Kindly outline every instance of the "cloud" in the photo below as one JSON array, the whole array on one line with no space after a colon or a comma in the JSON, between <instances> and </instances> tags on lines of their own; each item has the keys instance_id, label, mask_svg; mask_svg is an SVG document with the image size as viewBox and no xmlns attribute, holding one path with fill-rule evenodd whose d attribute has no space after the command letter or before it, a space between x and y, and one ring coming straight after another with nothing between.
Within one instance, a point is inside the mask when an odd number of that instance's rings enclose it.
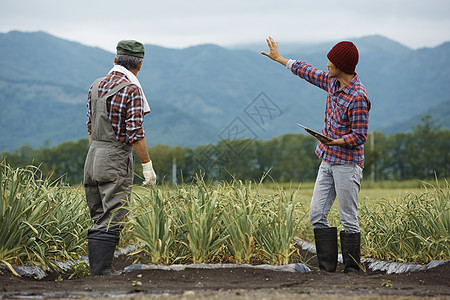
<instances>
[{"instance_id":1,"label":"cloud","mask_svg":"<svg viewBox=\"0 0 450 300\"><path fill-rule=\"evenodd\" d=\"M297 0L229 0L225 1L185 0L150 1L136 0L123 1L111 0L83 0L71 1L49 0L3 0L0 15L0 31L5 32L13 29L28 31L42 30L63 38L101 47L113 51L117 41L123 38L134 38L146 43L156 44L169 47L183 47L205 43L212 43L223 45L261 41L268 35L276 36L279 41L294 42L329 41L375 34L380 34L414 48L426 46L435 46L449 39L450 18L447 17L450 10L450 1L444 0L413 1L401 0L384 0L370 1L342 0L338 2L330 0L315 1Z\"/></svg>"}]
</instances>

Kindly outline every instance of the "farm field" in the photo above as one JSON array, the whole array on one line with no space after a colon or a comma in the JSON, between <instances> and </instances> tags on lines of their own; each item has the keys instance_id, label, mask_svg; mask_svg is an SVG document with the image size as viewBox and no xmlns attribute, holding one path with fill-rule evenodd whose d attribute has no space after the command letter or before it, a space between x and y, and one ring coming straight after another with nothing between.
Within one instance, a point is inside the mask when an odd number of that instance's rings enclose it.
<instances>
[{"instance_id":1,"label":"farm field","mask_svg":"<svg viewBox=\"0 0 450 300\"><path fill-rule=\"evenodd\" d=\"M111 277L100 276L91 278L69 279L65 278L61 280L54 276L39 281L28 278L20 278L5 273L0 275L0 295L3 299L26 298L53 299L72 298L95 299L105 299L109 298L137 300L144 299L286 299L345 299L381 300L450 299L450 288L448 284L450 277L450 264L425 271L397 274L387 274L383 272L368 272L350 276L342 272L343 267L339 265L336 273L326 273L315 270L305 273L294 273L251 269L247 268L211 270L188 269L181 271L142 270ZM118 268L122 262L115 261Z\"/></svg>"},{"instance_id":2,"label":"farm field","mask_svg":"<svg viewBox=\"0 0 450 300\"><path fill-rule=\"evenodd\" d=\"M134 253L119 256L114 263L119 270L136 263L159 265L218 263L247 264L247 267L215 269L211 270L188 268L182 271L152 270L136 270L114 277L88 277L86 265L78 261L71 270L62 272L55 261L74 261L86 254L86 231L90 224L82 189L65 186L63 182L49 182L38 177L36 169L13 169L3 165L0 180L1 209L0 290L1 298L28 297L61 298L70 297L133 296L145 295L180 297L191 299L221 296L245 299L249 297L279 299L302 295L332 295L338 297L389 297L450 297L450 266L448 262L437 267L421 271L393 274L370 269L368 263L364 263L360 274L351 276L342 273L343 265L339 265L336 273L318 272L315 255L298 247L297 238L312 242L312 230L307 215L313 184L286 185L233 182L207 185L200 177L195 182L177 187L163 186L146 189L135 186L135 192L129 202L130 214L121 241L121 247L135 245ZM419 188L416 183L404 183L363 187L360 194L360 219L363 256L385 261L405 262L424 265L434 260L446 260L450 259L449 240L450 209L448 184L445 180ZM39 280L25 276L19 277L12 274L13 266L32 263L46 271L47 276ZM310 268L311 272L295 273L256 269L248 265L283 265L301 262ZM330 225L340 227L336 203L330 215Z\"/></svg>"}]
</instances>

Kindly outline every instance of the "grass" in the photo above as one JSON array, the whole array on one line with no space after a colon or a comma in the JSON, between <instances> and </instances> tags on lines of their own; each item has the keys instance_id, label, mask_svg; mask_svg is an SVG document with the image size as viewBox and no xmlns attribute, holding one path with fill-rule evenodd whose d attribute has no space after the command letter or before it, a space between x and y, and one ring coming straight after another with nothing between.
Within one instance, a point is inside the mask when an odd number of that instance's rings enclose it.
<instances>
[{"instance_id":1,"label":"grass","mask_svg":"<svg viewBox=\"0 0 450 300\"><path fill-rule=\"evenodd\" d=\"M249 183L248 185L238 181L216 185L207 185L202 178L197 177L196 184L182 185L174 189L159 188L146 190L139 189L136 198L141 199L151 207L155 201L154 196L164 193L164 203L170 215L165 217L163 210L159 210L160 216L154 216L154 211L146 214L141 213L131 205L131 228L130 233L136 235L138 240L144 243L146 249L150 251L159 240L151 237L148 233L141 230L139 225L145 222L151 226L150 221L142 221L149 219L158 219L175 220L171 229L175 242L170 252L165 256L171 258L171 263L178 261L196 263L215 262L219 261L224 262L251 263L257 261L262 263L281 264L288 263L291 255L294 251L294 236L298 233L299 221L303 215L299 216L296 207L295 198L281 190L275 191L271 194L264 194L259 191L260 186Z\"/></svg>"},{"instance_id":2,"label":"grass","mask_svg":"<svg viewBox=\"0 0 450 300\"><path fill-rule=\"evenodd\" d=\"M450 198L448 181L441 186L439 182L434 185L425 185L421 193L409 193L404 197L396 197L378 202L373 206L364 205L361 210L362 235L364 236L366 254L370 257L385 260L391 260L403 262L425 263L434 260L442 260L449 259L450 253Z\"/></svg>"},{"instance_id":3,"label":"grass","mask_svg":"<svg viewBox=\"0 0 450 300\"><path fill-rule=\"evenodd\" d=\"M307 215L314 184L244 183L238 180L216 184L206 184L201 177L197 177L195 183L176 186L165 185L152 188L135 187L130 204L129 220L120 240L122 245L140 245L135 253L149 255L151 263L160 264L220 262L285 264L296 261L295 248L295 236L313 242L313 231ZM2 163L0 175L0 262L8 266L33 263L47 270L57 270L56 261L75 260L86 253L86 232L91 224L82 189L67 187L62 179L52 182L42 177L37 167L13 169ZM359 202L359 215L362 232L362 255L373 258L403 262L425 263L437 259L449 259L450 247L450 199L448 182L423 183L419 189L415 182L388 185L384 182L381 186L363 184ZM341 229L336 203L330 213L330 224Z\"/></svg>"},{"instance_id":4,"label":"grass","mask_svg":"<svg viewBox=\"0 0 450 300\"><path fill-rule=\"evenodd\" d=\"M161 190L150 190L150 197L148 198L136 194L133 200L133 211L128 223L129 225L125 232L131 227L133 238L140 244L145 244L147 247L141 247L132 254L138 254L145 251L151 256L151 262L156 264L167 263L170 261L170 250L173 246L174 242L174 221L170 216L168 212L171 208L165 205L166 194Z\"/></svg>"},{"instance_id":5,"label":"grass","mask_svg":"<svg viewBox=\"0 0 450 300\"><path fill-rule=\"evenodd\" d=\"M175 212L178 222L177 226L178 230L178 240L183 245L186 250L187 256L191 259L193 263L203 263L211 261L220 250L223 243L228 237L224 233L224 227L220 226L223 213L223 209L220 204L220 190L213 189L206 185L202 178L197 178L196 184L183 187L176 192L174 199L178 204Z\"/></svg>"},{"instance_id":6,"label":"grass","mask_svg":"<svg viewBox=\"0 0 450 300\"><path fill-rule=\"evenodd\" d=\"M11 265L30 264L38 266L45 270L59 270L56 261L65 261L74 259L86 253L85 240L84 236L90 221L83 198L78 190L71 189L64 185L61 180L51 182L48 178L43 178L38 168L32 166L25 168L12 169L4 163L0 163L0 262L5 264L15 273Z\"/></svg>"},{"instance_id":7,"label":"grass","mask_svg":"<svg viewBox=\"0 0 450 300\"><path fill-rule=\"evenodd\" d=\"M448 259L450 251L449 246L450 237L448 185L444 179L444 183L435 182L434 184L423 182L421 188L417 187L417 181L375 185L369 185L361 189L359 200L359 215L362 231L362 254L368 257L403 262L425 263L437 259ZM275 210L279 214L284 213L289 217L286 207L275 208L276 195L282 194L291 198L291 203L295 203L296 225L295 234L305 240L313 242L313 230L306 216L313 190L313 183L284 185L265 184L252 188L257 190L258 195L250 195L251 184L241 184L239 186L230 186L234 198L233 211L228 210L224 221L227 225L226 233L230 236L226 242L231 254L232 260L236 262L251 261L256 255L267 263L278 264L288 263L285 258L293 253L285 255L275 254L275 249L287 249L281 242L276 246L268 242L280 241L282 234L276 231L280 222L276 223L276 219L270 212ZM267 209L264 225L260 225L259 232L265 232L264 237L258 237L258 212L259 208L251 204L255 197L259 199L260 204ZM342 231L336 203L330 213L330 224ZM266 197L270 197L270 203L262 201Z\"/></svg>"},{"instance_id":8,"label":"grass","mask_svg":"<svg viewBox=\"0 0 450 300\"><path fill-rule=\"evenodd\" d=\"M228 234L228 238L226 240L227 248L231 254L230 259L233 262L241 264L252 260L255 254L255 237L257 225L257 203L251 199L253 199L252 185L244 185L240 182L230 187L230 192L235 201L229 201L224 207L223 221L226 233Z\"/></svg>"}]
</instances>

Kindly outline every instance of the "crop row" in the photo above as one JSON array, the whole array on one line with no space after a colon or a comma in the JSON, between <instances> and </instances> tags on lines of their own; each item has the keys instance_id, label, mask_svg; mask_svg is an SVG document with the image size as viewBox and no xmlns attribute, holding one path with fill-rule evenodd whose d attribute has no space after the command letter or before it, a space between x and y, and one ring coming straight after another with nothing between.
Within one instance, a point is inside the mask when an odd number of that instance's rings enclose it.
<instances>
[{"instance_id":1,"label":"crop row","mask_svg":"<svg viewBox=\"0 0 450 300\"><path fill-rule=\"evenodd\" d=\"M295 247L298 237L312 242L312 229L308 219L308 208L303 206L296 191L289 192L276 187L269 191L260 183L244 183L238 180L216 184L207 184L200 175L190 184L185 184L172 188L165 186L137 190L128 201L129 213L121 241L122 245L135 245L137 250L133 254L157 264L220 262L284 264L301 260ZM74 261L86 254L86 234L91 222L82 190L67 186L62 179L52 182L42 177L38 167L13 168L2 162L0 176L0 262L9 266L35 264L46 270L58 270L57 261ZM450 200L448 182L443 187L437 181L435 185L424 186L420 194L413 194L362 205L359 212L362 242L362 255L378 259L405 262L425 263L437 259L448 259L450 255ZM338 215L334 213L330 215L330 224L339 224Z\"/></svg>"}]
</instances>

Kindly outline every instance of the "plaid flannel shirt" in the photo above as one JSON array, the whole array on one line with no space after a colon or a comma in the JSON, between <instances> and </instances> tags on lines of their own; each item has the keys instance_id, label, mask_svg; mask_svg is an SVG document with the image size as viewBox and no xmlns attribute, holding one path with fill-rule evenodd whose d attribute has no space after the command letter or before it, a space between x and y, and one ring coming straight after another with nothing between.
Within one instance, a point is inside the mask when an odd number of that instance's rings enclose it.
<instances>
[{"instance_id":1,"label":"plaid flannel shirt","mask_svg":"<svg viewBox=\"0 0 450 300\"><path fill-rule=\"evenodd\" d=\"M125 87L111 97L106 101L109 118L117 139L120 143L127 144L131 144L134 142L143 138L145 134L142 124L144 120L143 103L142 95L138 86L133 84ZM100 81L99 86L99 96L101 97L114 87L123 82L130 82L123 73L117 72L112 72ZM88 94L87 113L87 130L90 135L91 133L91 108L90 103L92 86L91 86Z\"/></svg>"},{"instance_id":2,"label":"plaid flannel shirt","mask_svg":"<svg viewBox=\"0 0 450 300\"><path fill-rule=\"evenodd\" d=\"M319 141L315 152L318 157L331 164L356 164L362 167L364 166L364 143L367 141L369 112L371 104L367 96L367 92L356 74L349 84L342 88L338 88L338 82L336 78L331 78L327 72L321 71L301 61L290 62L288 65L292 73L321 88L328 92L326 103L324 126L321 133L334 139L343 138L345 142L346 146L326 146Z\"/></svg>"}]
</instances>

